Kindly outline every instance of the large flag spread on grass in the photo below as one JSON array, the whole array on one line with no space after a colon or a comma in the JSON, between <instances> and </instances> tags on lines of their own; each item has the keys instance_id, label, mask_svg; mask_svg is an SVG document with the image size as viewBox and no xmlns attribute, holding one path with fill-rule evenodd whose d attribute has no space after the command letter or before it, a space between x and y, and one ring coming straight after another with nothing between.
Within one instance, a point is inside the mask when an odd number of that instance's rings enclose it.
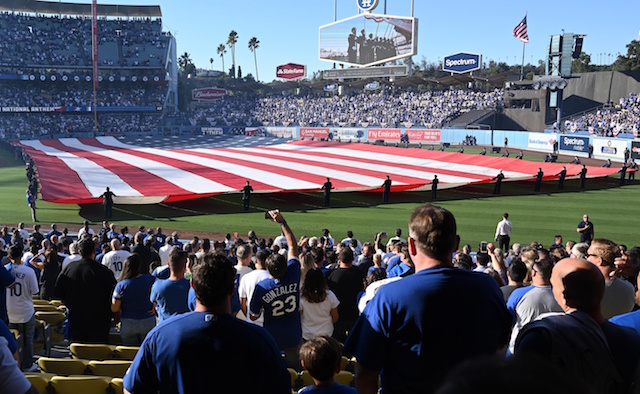
<instances>
[{"instance_id":1,"label":"large flag spread on grass","mask_svg":"<svg viewBox=\"0 0 640 394\"><path fill-rule=\"evenodd\" d=\"M380 191L387 174L393 180L392 191L427 190L436 173L440 181L439 188L447 188L476 183L489 183L502 169L507 181L533 179L541 166L547 180L557 178L563 164L530 162L525 160L408 148L399 148L365 144L310 141L299 141L268 146L216 148L176 149L167 150L130 145L110 136L81 139L22 140L20 144L36 162L43 199L51 202L76 204L99 202L99 197L108 186L116 195L115 202L129 204L167 202L193 199L225 193L239 193L248 179L256 192L319 192L328 176L336 191ZM594 167L588 167L588 177L606 176L615 173L617 169ZM583 166L567 165L567 177L576 176Z\"/></svg>"}]
</instances>

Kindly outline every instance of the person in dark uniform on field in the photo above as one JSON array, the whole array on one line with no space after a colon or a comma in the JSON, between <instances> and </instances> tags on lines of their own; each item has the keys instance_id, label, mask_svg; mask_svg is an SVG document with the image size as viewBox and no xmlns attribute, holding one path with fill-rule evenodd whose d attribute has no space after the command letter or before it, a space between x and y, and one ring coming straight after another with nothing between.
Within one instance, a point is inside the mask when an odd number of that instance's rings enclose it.
<instances>
[{"instance_id":1,"label":"person in dark uniform on field","mask_svg":"<svg viewBox=\"0 0 640 394\"><path fill-rule=\"evenodd\" d=\"M245 185L242 190L242 196L244 212L249 210L251 193L253 190L252 186L251 186L249 181L247 180Z\"/></svg>"},{"instance_id":2,"label":"person in dark uniform on field","mask_svg":"<svg viewBox=\"0 0 640 394\"><path fill-rule=\"evenodd\" d=\"M437 175L434 175L434 177L431 184L431 189L432 193L431 195L432 201L435 201L437 197L437 192L439 180Z\"/></svg>"},{"instance_id":3,"label":"person in dark uniform on field","mask_svg":"<svg viewBox=\"0 0 640 394\"><path fill-rule=\"evenodd\" d=\"M99 197L103 199L103 203L105 211L105 219L111 219L112 217L112 209L114 204L113 199L114 196L117 196L112 192L111 192L109 187L107 187L105 192Z\"/></svg>"},{"instance_id":4,"label":"person in dark uniform on field","mask_svg":"<svg viewBox=\"0 0 640 394\"><path fill-rule=\"evenodd\" d=\"M638 164L634 161L636 160L631 159L629 166L627 170L628 174L628 181L635 180L635 175L638 170Z\"/></svg>"},{"instance_id":5,"label":"person in dark uniform on field","mask_svg":"<svg viewBox=\"0 0 640 394\"><path fill-rule=\"evenodd\" d=\"M501 190L501 185L502 181L505 177L502 171L503 170L500 170L498 175L492 179L496 181L494 188L493 194L500 194Z\"/></svg>"},{"instance_id":6,"label":"person in dark uniform on field","mask_svg":"<svg viewBox=\"0 0 640 394\"><path fill-rule=\"evenodd\" d=\"M387 177L382 186L383 186L383 203L385 203L389 202L390 194L390 190L392 182L390 179L390 178L387 174Z\"/></svg>"},{"instance_id":7,"label":"person in dark uniform on field","mask_svg":"<svg viewBox=\"0 0 640 394\"><path fill-rule=\"evenodd\" d=\"M583 165L583 167L580 172L580 188L584 190L585 188L586 180L586 176L587 172L586 165Z\"/></svg>"},{"instance_id":8,"label":"person in dark uniform on field","mask_svg":"<svg viewBox=\"0 0 640 394\"><path fill-rule=\"evenodd\" d=\"M323 184L324 198L324 206L326 207L330 207L330 203L331 191L333 188L330 178L326 177L327 181Z\"/></svg>"},{"instance_id":9,"label":"person in dark uniform on field","mask_svg":"<svg viewBox=\"0 0 640 394\"><path fill-rule=\"evenodd\" d=\"M557 174L559 177L558 186L558 190L563 190L565 177L566 177L566 173L567 171L565 166L563 166L563 169Z\"/></svg>"},{"instance_id":10,"label":"person in dark uniform on field","mask_svg":"<svg viewBox=\"0 0 640 394\"><path fill-rule=\"evenodd\" d=\"M521 160L523 159L523 152L521 149L518 154L515 158Z\"/></svg>"},{"instance_id":11,"label":"person in dark uniform on field","mask_svg":"<svg viewBox=\"0 0 640 394\"><path fill-rule=\"evenodd\" d=\"M480 151L480 155L484 155L482 156L486 155L487 151L486 148L483 148L481 152Z\"/></svg>"},{"instance_id":12,"label":"person in dark uniform on field","mask_svg":"<svg viewBox=\"0 0 640 394\"><path fill-rule=\"evenodd\" d=\"M620 175L620 186L624 186L625 185L625 181L627 168L627 164L628 163L624 162L621 167L619 171Z\"/></svg>"},{"instance_id":13,"label":"person in dark uniform on field","mask_svg":"<svg viewBox=\"0 0 640 394\"><path fill-rule=\"evenodd\" d=\"M536 175L536 181L534 189L535 192L539 192L540 190L543 176L543 172L541 168L539 168L539 170L537 174Z\"/></svg>"},{"instance_id":14,"label":"person in dark uniform on field","mask_svg":"<svg viewBox=\"0 0 640 394\"><path fill-rule=\"evenodd\" d=\"M30 208L33 222L37 222L36 213L36 206L35 197L30 190L26 190L26 200Z\"/></svg>"}]
</instances>

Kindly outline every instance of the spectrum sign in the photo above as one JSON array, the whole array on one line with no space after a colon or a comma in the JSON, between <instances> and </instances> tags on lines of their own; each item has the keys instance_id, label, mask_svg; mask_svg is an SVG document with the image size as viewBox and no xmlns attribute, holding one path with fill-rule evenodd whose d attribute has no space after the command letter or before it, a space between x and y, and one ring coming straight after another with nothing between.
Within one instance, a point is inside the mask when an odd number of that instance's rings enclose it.
<instances>
[{"instance_id":1,"label":"spectrum sign","mask_svg":"<svg viewBox=\"0 0 640 394\"><path fill-rule=\"evenodd\" d=\"M276 77L289 80L293 80L303 78L306 76L306 66L292 63L287 63L289 64L281 65L276 67Z\"/></svg>"},{"instance_id":2,"label":"spectrum sign","mask_svg":"<svg viewBox=\"0 0 640 394\"><path fill-rule=\"evenodd\" d=\"M458 53L444 57L443 62L443 71L454 73L464 73L473 71L481 69L482 63L482 55L478 54L466 53Z\"/></svg>"}]
</instances>

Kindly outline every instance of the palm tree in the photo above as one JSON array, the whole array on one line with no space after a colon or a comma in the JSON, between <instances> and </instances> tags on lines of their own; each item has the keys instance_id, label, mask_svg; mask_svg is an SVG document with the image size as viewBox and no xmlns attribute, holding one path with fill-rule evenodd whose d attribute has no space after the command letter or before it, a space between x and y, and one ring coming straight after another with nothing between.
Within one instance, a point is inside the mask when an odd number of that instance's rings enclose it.
<instances>
[{"instance_id":1,"label":"palm tree","mask_svg":"<svg viewBox=\"0 0 640 394\"><path fill-rule=\"evenodd\" d=\"M235 78L235 44L237 43L238 37L238 33L234 30L232 30L229 34L227 42L227 44L231 50L232 58L232 77Z\"/></svg>"},{"instance_id":2,"label":"palm tree","mask_svg":"<svg viewBox=\"0 0 640 394\"><path fill-rule=\"evenodd\" d=\"M194 65L192 60L187 52L186 52L178 58L178 64L181 71L185 74L190 74L194 72L195 70L195 65Z\"/></svg>"},{"instance_id":3,"label":"palm tree","mask_svg":"<svg viewBox=\"0 0 640 394\"><path fill-rule=\"evenodd\" d=\"M257 63L256 51L259 46L259 41L256 37L252 37L248 43L248 47L250 50L254 55L254 59L256 71L256 81L259 82Z\"/></svg>"},{"instance_id":4,"label":"palm tree","mask_svg":"<svg viewBox=\"0 0 640 394\"><path fill-rule=\"evenodd\" d=\"M212 71L213 69L213 64L214 60L211 56L210 61Z\"/></svg>"},{"instance_id":5,"label":"palm tree","mask_svg":"<svg viewBox=\"0 0 640 394\"><path fill-rule=\"evenodd\" d=\"M224 44L220 44L217 48L217 54L221 57L222 61L222 72L224 73L225 68L224 67L224 55L226 52L226 48Z\"/></svg>"}]
</instances>

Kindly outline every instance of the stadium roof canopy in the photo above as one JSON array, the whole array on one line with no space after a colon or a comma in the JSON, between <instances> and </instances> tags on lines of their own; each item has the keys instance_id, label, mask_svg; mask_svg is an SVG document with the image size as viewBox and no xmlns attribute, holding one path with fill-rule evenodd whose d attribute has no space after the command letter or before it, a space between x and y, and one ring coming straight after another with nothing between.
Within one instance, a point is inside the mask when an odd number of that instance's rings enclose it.
<instances>
[{"instance_id":1,"label":"stadium roof canopy","mask_svg":"<svg viewBox=\"0 0 640 394\"><path fill-rule=\"evenodd\" d=\"M80 15L91 16L91 4L83 4L63 2L57 2L30 0L0 0L0 11L5 11L29 13L60 15L71 15L78 16ZM140 6L118 5L99 5L97 11L98 17L162 17L160 6Z\"/></svg>"}]
</instances>

